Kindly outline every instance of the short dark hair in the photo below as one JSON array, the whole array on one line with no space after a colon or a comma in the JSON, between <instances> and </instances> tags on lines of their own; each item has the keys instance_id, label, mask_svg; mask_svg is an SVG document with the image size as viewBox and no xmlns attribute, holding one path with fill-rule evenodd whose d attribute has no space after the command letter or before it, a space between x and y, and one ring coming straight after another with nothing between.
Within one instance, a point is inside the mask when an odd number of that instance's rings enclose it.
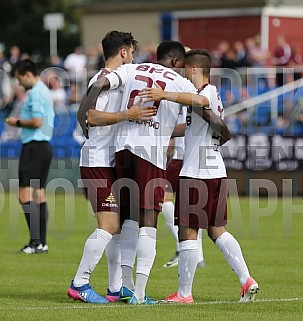
<instances>
[{"instance_id":1,"label":"short dark hair","mask_svg":"<svg viewBox=\"0 0 303 321\"><path fill-rule=\"evenodd\" d=\"M186 58L186 64L193 65L197 65L197 67L202 68L204 73L205 72L208 76L210 74L210 70L212 66L212 59L211 55L208 50L204 49L193 49L186 52L185 60Z\"/></svg>"},{"instance_id":2,"label":"short dark hair","mask_svg":"<svg viewBox=\"0 0 303 321\"><path fill-rule=\"evenodd\" d=\"M24 59L19 61L14 65L12 72L13 75L15 75L17 71L18 73L19 74L23 76L25 73L29 71L30 72L35 76L38 76L38 70L37 66L32 60L28 59Z\"/></svg>"},{"instance_id":3,"label":"short dark hair","mask_svg":"<svg viewBox=\"0 0 303 321\"><path fill-rule=\"evenodd\" d=\"M163 61L172 58L177 58L181 60L185 58L185 49L183 45L180 42L176 41L165 41L160 44L157 49L157 60L159 61Z\"/></svg>"},{"instance_id":4,"label":"short dark hair","mask_svg":"<svg viewBox=\"0 0 303 321\"><path fill-rule=\"evenodd\" d=\"M105 60L110 59L108 58L113 57L118 54L120 49L125 48L130 48L132 45L136 51L137 47L137 43L138 43L130 32L111 31L106 34L106 35L102 40L103 53L104 55Z\"/></svg>"}]
</instances>

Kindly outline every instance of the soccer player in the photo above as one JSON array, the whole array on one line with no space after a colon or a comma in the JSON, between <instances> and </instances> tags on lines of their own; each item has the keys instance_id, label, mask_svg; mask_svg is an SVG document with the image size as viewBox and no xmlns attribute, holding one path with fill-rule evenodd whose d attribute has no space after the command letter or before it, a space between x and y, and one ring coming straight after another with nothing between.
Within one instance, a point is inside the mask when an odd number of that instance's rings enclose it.
<instances>
[{"instance_id":1,"label":"soccer player","mask_svg":"<svg viewBox=\"0 0 303 321\"><path fill-rule=\"evenodd\" d=\"M83 255L76 274L67 292L69 297L81 301L91 303L106 303L120 300L119 293L121 285L120 235L116 234L119 230L118 205L111 187L115 180L114 157L115 136L118 124L122 121L131 119L140 120L149 120L155 113L155 108L134 106L133 108L121 112L121 96L119 90L109 92L103 93L98 97L95 109L90 110L88 118L89 127L88 131L89 137L85 142L81 150L80 165L80 171L84 186L87 190L87 196L96 215L98 226L85 243ZM105 69L101 69L90 82L89 87L97 80L103 77L112 70L123 64L132 63L133 55L137 42L130 33L114 31L107 34L102 41L105 58ZM105 248L108 260L109 286L106 299L93 290L89 284L90 276L101 258Z\"/></svg>"},{"instance_id":2,"label":"soccer player","mask_svg":"<svg viewBox=\"0 0 303 321\"><path fill-rule=\"evenodd\" d=\"M184 303L193 303L192 286L194 276L198 261L198 249L197 238L198 228L207 229L209 236L224 255L226 260L238 277L241 285L241 293L240 302L246 302L253 301L255 296L259 289L257 282L251 277L241 251L239 243L225 228L227 221L227 192L226 169L221 155L218 148L224 141L220 142L220 138L212 129L199 115L201 108L189 108L187 116L187 130L185 136L185 149L183 165L180 173L179 188L177 192L176 202L175 221L179 226L180 256L178 271L179 275L179 287L177 292L164 299L169 302ZM209 79L212 62L211 56L207 50L192 50L186 53L186 77L192 80L200 95L202 100L209 103L209 108L223 119L223 106L219 95L215 86L209 84ZM179 94L164 92L159 87L153 92L147 88L143 96L153 100L161 98L178 102L189 105L195 98L190 94ZM226 133L222 136L226 142L230 134Z\"/></svg>"},{"instance_id":3,"label":"soccer player","mask_svg":"<svg viewBox=\"0 0 303 321\"><path fill-rule=\"evenodd\" d=\"M173 267L178 265L180 253L179 249L178 232L178 226L174 225L174 211L175 207L174 202L174 196L177 190L179 181L179 174L181 170L183 162L184 148L184 137L180 137L177 136L171 139L173 152L171 159L168 163L166 173L166 179L170 184L165 184L165 191L163 203L162 208L162 213L167 227L176 242L176 251L172 258L165 264L164 263L163 267ZM200 228L198 234L199 255L198 266L203 268L205 265L202 244L202 231ZM181 119L181 124L185 122L187 108L184 107L182 110L180 115ZM184 136L183 131L182 134Z\"/></svg>"},{"instance_id":4,"label":"soccer player","mask_svg":"<svg viewBox=\"0 0 303 321\"><path fill-rule=\"evenodd\" d=\"M174 197L177 190L179 179L179 174L182 167L183 162L184 148L184 138L187 110L184 106L180 113L180 125L175 128L177 135L171 140L174 144L174 149L173 153L172 158L168 164L166 172L166 178L170 183L172 185L166 184L166 188L162 208L162 213L167 227L171 233L173 237L176 242L176 251L172 258L162 267L173 267L178 265L180 252L179 250L178 231L178 227L174 223L174 211L175 207L174 202ZM203 267L205 266L205 264L202 246L202 231L200 228L198 234L199 244L199 260L198 266ZM192 49L188 47L184 47L186 52Z\"/></svg>"},{"instance_id":5,"label":"soccer player","mask_svg":"<svg viewBox=\"0 0 303 321\"><path fill-rule=\"evenodd\" d=\"M22 109L20 119L13 117L9 117L6 121L10 126L22 127L21 139L22 147L19 164L19 201L22 206L30 233L30 242L20 251L25 254L48 253L48 248L46 241L48 210L45 192L45 188L52 157L52 150L49 141L51 140L54 126L54 119L55 115L54 110L53 100L49 90L45 84L40 79L36 64L29 59L18 61L14 67L14 74L24 88L29 91L28 96Z\"/></svg>"},{"instance_id":6,"label":"soccer player","mask_svg":"<svg viewBox=\"0 0 303 321\"><path fill-rule=\"evenodd\" d=\"M145 295L145 290L150 272L156 255L156 230L158 214L161 209L164 193L166 161L166 153L170 138L177 121L178 114L182 106L177 103L165 101L151 104L157 107L157 114L149 122L139 122L133 121L120 123L117 133L116 169L121 191L120 203L122 212L130 211L128 214L132 221L137 220L140 227L137 248L128 248L130 257L130 266L132 261L131 252L137 254L137 264L135 288L128 304L155 304L156 302ZM169 41L161 43L157 49L158 64L147 63L122 66L115 71L94 83L87 96L82 100L78 113L78 119L85 134L85 115L88 109L93 106L100 92L109 89L121 88L123 92L122 99L122 108L127 109L137 101L139 91L147 86L151 87L157 82L161 87L174 92L186 92L197 93L192 83L167 67L174 68L184 67L185 48L179 42ZM220 130L223 122L217 115L211 114L214 127ZM131 185L129 191L123 187ZM128 269L132 272L132 265Z\"/></svg>"}]
</instances>

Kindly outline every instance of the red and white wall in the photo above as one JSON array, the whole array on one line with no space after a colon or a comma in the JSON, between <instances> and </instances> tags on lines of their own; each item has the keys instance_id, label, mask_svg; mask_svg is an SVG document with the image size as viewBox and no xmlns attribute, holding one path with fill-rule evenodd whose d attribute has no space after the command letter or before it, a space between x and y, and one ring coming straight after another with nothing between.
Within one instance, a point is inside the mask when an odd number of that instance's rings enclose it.
<instances>
[{"instance_id":1,"label":"red and white wall","mask_svg":"<svg viewBox=\"0 0 303 321\"><path fill-rule=\"evenodd\" d=\"M263 47L273 51L276 46L276 40L278 35L283 35L289 43L293 46L303 55L303 43L302 39L303 21L303 7L267 7L263 8L225 9L186 11L173 12L173 38L180 41L186 46L198 48L206 48L209 50L214 50L220 41L225 40L232 44L237 40L244 41L249 37L253 37L257 34L261 34L262 44Z\"/></svg>"}]
</instances>

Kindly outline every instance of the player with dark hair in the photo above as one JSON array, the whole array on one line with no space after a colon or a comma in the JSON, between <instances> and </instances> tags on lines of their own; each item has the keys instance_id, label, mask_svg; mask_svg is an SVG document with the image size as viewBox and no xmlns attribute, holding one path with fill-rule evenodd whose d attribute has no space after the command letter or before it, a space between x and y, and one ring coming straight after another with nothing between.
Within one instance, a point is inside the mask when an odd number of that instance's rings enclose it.
<instances>
[{"instance_id":1,"label":"player with dark hair","mask_svg":"<svg viewBox=\"0 0 303 321\"><path fill-rule=\"evenodd\" d=\"M121 95L119 90L103 93L98 97L95 108L90 110L88 121L89 127L88 131L89 137L85 142L81 150L80 165L80 171L83 184L86 189L88 198L96 215L98 226L85 243L83 255L76 274L67 292L69 297L84 302L101 304L120 300L121 274L120 243L119 227L118 206L115 195L112 190L112 186L116 178L114 167L115 163L114 156L115 138L117 129L121 121L136 120L149 120L155 113L155 108L141 108L137 106L127 110L121 111ZM133 59L133 53L137 44L131 33L125 32L111 31L103 38L102 43L105 59L105 68L101 69L90 81L89 87L96 81L121 65L131 63ZM109 287L105 298L100 295L92 289L89 283L90 277L103 254L105 249L108 260Z\"/></svg>"},{"instance_id":2,"label":"player with dark hair","mask_svg":"<svg viewBox=\"0 0 303 321\"><path fill-rule=\"evenodd\" d=\"M134 38L132 34L128 32L112 31L111 30L102 40L102 42L103 52L105 60L107 60L114 57L118 55L121 48L133 48L133 52L137 50L137 42Z\"/></svg>"},{"instance_id":3,"label":"player with dark hair","mask_svg":"<svg viewBox=\"0 0 303 321\"><path fill-rule=\"evenodd\" d=\"M153 304L157 303L145 295L145 290L150 272L156 255L156 234L157 220L164 194L165 183L166 153L170 138L176 124L181 105L173 102L162 101L143 105L152 105L157 107L157 114L149 122L139 122L133 121L121 123L118 129L116 144L116 169L121 195L120 199L121 213L127 213L131 221L137 220L140 226L138 242L136 248L127 243L127 249L120 248L122 252L127 250L129 266L122 266L122 277L124 268L128 267L128 276L132 272L134 256L137 255L136 281L134 291L128 288L130 295L129 304ZM108 75L94 83L87 96L82 100L78 113L78 119L85 134L85 119L87 111L94 105L99 93L105 90L119 88L123 89L122 100L122 109L127 109L139 100L138 93L147 86L152 87L156 82L164 89L175 92L188 92L197 93L192 83L170 68L182 68L184 64L185 49L178 41L168 41L160 44L157 50L158 64L147 63L128 65L124 65ZM225 126L224 122L214 114L209 113L209 121L220 132L221 126ZM125 187L131 184L129 192Z\"/></svg>"},{"instance_id":4,"label":"player with dark hair","mask_svg":"<svg viewBox=\"0 0 303 321\"><path fill-rule=\"evenodd\" d=\"M227 190L226 169L218 147L225 141L214 132L209 123L200 117L201 108L189 108L187 115L187 128L185 136L185 148L183 164L180 174L178 191L176 197L175 224L179 225L180 256L178 269L179 281L178 291L167 297L164 301L180 303L193 303L192 290L193 279L198 262L198 251L197 236L199 228L207 229L209 236L224 255L227 262L239 278L241 286L241 293L240 302L246 302L253 301L255 296L259 289L257 282L250 275L238 242L225 228L227 221ZM223 118L223 107L221 99L215 86L209 84L209 79L212 62L211 56L207 50L201 50L195 49L186 53L185 70L186 77L191 80L197 89L202 100L214 113ZM160 88L154 89L147 88L141 97L149 97L148 100L154 100L163 99L189 105L196 97L189 93L176 94L164 91ZM226 138L231 136L227 133Z\"/></svg>"},{"instance_id":5,"label":"player with dark hair","mask_svg":"<svg viewBox=\"0 0 303 321\"><path fill-rule=\"evenodd\" d=\"M22 148L19 164L19 201L23 208L30 234L30 242L20 251L27 254L48 253L48 248L46 242L46 238L48 215L48 210L45 193L45 188L52 157L52 151L49 142L52 137L55 116L54 109L53 100L49 90L45 84L40 79L36 64L29 59L25 59L16 63L13 70L14 74L24 88L29 91L27 99L22 109L20 119L13 117L7 118L7 123L12 126L22 127L22 132L21 136Z\"/></svg>"},{"instance_id":6,"label":"player with dark hair","mask_svg":"<svg viewBox=\"0 0 303 321\"><path fill-rule=\"evenodd\" d=\"M184 61L185 52L185 48L184 47L180 42L174 41L165 41L167 42L163 42L158 46L157 51L157 60L158 62L165 61L168 66L170 60L173 63L178 61L178 66L174 66L174 68L178 68L182 67L182 63L180 66L180 62Z\"/></svg>"}]
</instances>

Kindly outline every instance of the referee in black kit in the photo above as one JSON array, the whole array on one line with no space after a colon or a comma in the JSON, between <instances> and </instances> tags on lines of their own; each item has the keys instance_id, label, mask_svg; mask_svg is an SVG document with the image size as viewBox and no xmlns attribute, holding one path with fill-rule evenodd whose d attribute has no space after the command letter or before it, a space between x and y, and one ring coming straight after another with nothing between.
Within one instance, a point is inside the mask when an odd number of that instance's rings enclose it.
<instances>
[{"instance_id":1,"label":"referee in black kit","mask_svg":"<svg viewBox=\"0 0 303 321\"><path fill-rule=\"evenodd\" d=\"M6 118L6 122L10 125L22 128L21 140L22 144L22 149L19 162L19 201L22 206L29 229L30 241L20 252L25 254L48 253L48 247L46 243L46 235L48 215L48 209L45 194L45 188L52 157L52 151L49 142L52 137L55 116L52 96L48 88L40 79L36 65L29 58L18 62L14 67L14 74L24 88L29 91L26 101L22 109L20 119L13 117Z\"/></svg>"}]
</instances>

